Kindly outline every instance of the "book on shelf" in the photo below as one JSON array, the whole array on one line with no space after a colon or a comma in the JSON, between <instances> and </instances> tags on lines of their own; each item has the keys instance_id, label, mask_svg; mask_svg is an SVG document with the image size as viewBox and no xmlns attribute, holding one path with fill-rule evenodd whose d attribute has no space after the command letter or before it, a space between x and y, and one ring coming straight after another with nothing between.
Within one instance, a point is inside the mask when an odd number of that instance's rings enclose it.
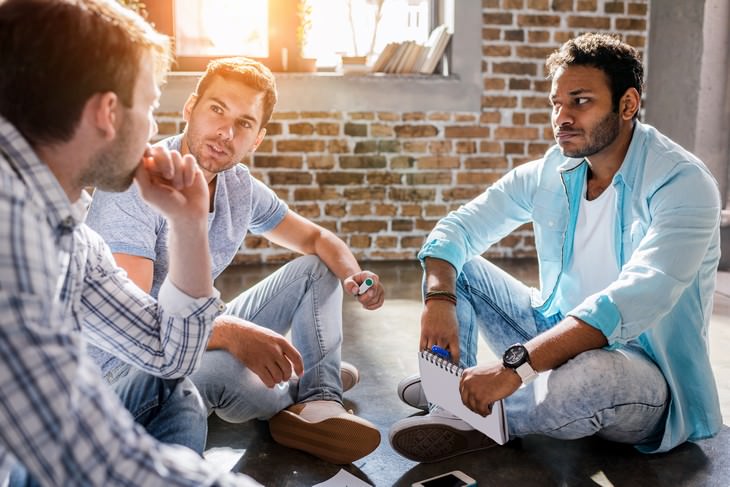
<instances>
[{"instance_id":1,"label":"book on shelf","mask_svg":"<svg viewBox=\"0 0 730 487\"><path fill-rule=\"evenodd\" d=\"M400 42L392 42L386 45L372 66L371 71L396 74L410 74L415 73L432 74L443 56L451 36L446 25L442 24L435 28L431 33L427 42L423 44L411 40Z\"/></svg>"}]
</instances>

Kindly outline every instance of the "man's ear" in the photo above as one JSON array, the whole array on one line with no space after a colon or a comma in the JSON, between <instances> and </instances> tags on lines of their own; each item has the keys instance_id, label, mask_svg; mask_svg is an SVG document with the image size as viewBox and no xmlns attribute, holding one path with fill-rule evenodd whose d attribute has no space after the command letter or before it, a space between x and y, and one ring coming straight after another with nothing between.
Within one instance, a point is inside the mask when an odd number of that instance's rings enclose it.
<instances>
[{"instance_id":1,"label":"man's ear","mask_svg":"<svg viewBox=\"0 0 730 487\"><path fill-rule=\"evenodd\" d=\"M256 150L263 140L265 136L266 132L266 128L261 128L256 138L254 145L251 150L250 152L252 153Z\"/></svg>"},{"instance_id":2,"label":"man's ear","mask_svg":"<svg viewBox=\"0 0 730 487\"><path fill-rule=\"evenodd\" d=\"M633 118L640 108L641 98L637 90L633 87L626 90L619 103L619 113L624 120L630 120Z\"/></svg>"},{"instance_id":3,"label":"man's ear","mask_svg":"<svg viewBox=\"0 0 730 487\"><path fill-rule=\"evenodd\" d=\"M119 103L118 96L112 92L106 92L102 93L98 93L91 97L87 102L84 109L85 114L92 125L106 140L111 140L115 137L117 129Z\"/></svg>"},{"instance_id":4,"label":"man's ear","mask_svg":"<svg viewBox=\"0 0 730 487\"><path fill-rule=\"evenodd\" d=\"M188 98L184 105L183 110L183 118L185 122L189 122L190 116L193 109L198 99L198 95L195 93L191 93Z\"/></svg>"}]
</instances>

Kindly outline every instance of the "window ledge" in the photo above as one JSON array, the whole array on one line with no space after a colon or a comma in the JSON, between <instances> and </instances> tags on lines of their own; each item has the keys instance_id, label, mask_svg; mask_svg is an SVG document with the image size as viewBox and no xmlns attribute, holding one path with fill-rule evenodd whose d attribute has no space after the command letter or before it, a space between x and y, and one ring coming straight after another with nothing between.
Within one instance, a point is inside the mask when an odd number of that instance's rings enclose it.
<instances>
[{"instance_id":1,"label":"window ledge","mask_svg":"<svg viewBox=\"0 0 730 487\"><path fill-rule=\"evenodd\" d=\"M455 75L449 76L364 74L354 75L345 75L333 73L275 73L279 95L276 111L314 111L331 110L356 111L479 111L482 89L479 82L468 82ZM160 110L170 112L179 111L188 95L194 91L200 72L174 72L169 74L160 104Z\"/></svg>"}]
</instances>

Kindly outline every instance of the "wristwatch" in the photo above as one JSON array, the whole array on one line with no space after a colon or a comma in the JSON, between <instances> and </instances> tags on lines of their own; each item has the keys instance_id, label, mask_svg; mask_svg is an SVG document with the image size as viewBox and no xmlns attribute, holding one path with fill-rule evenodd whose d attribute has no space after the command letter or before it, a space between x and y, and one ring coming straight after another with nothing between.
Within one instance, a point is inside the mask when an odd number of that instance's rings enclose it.
<instances>
[{"instance_id":1,"label":"wristwatch","mask_svg":"<svg viewBox=\"0 0 730 487\"><path fill-rule=\"evenodd\" d=\"M538 373L531 366L528 352L524 345L518 343L507 348L503 355L503 365L507 368L513 369L520 377L523 384L527 385L538 377Z\"/></svg>"}]
</instances>

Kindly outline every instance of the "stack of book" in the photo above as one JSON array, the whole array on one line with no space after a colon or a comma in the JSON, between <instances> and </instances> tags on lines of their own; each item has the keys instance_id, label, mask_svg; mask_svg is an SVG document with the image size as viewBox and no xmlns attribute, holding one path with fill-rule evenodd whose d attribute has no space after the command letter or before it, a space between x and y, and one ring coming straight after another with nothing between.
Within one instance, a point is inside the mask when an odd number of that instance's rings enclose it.
<instances>
[{"instance_id":1,"label":"stack of book","mask_svg":"<svg viewBox=\"0 0 730 487\"><path fill-rule=\"evenodd\" d=\"M396 42L390 43L384 48L372 67L373 72L404 74L418 73L425 74L432 74L436 68L444 53L452 34L448 30L447 26L443 24L434 29L425 45L412 41Z\"/></svg>"}]
</instances>

